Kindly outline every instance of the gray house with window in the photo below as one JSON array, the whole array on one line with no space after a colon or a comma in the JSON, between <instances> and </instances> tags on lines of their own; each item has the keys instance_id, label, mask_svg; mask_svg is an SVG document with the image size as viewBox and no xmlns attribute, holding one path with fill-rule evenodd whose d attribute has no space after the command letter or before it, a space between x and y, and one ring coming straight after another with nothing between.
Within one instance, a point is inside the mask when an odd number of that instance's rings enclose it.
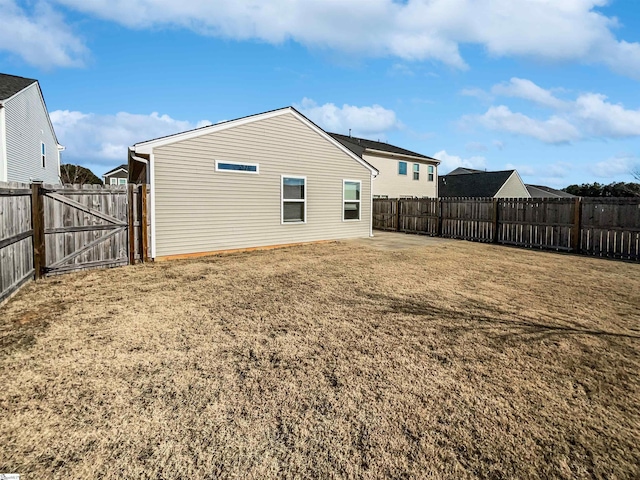
<instances>
[{"instance_id":1,"label":"gray house with window","mask_svg":"<svg viewBox=\"0 0 640 480\"><path fill-rule=\"evenodd\" d=\"M128 164L123 164L103 174L103 181L104 185L126 185L128 182Z\"/></svg>"},{"instance_id":2,"label":"gray house with window","mask_svg":"<svg viewBox=\"0 0 640 480\"><path fill-rule=\"evenodd\" d=\"M58 143L38 80L0 73L0 181L30 182L39 181L55 184L60 183L60 153L64 148Z\"/></svg>"},{"instance_id":3,"label":"gray house with window","mask_svg":"<svg viewBox=\"0 0 640 480\"><path fill-rule=\"evenodd\" d=\"M361 158L376 168L379 172L373 183L373 198L431 197L438 197L438 166L441 162L434 158L383 142L376 141L333 133L329 134Z\"/></svg>"},{"instance_id":4,"label":"gray house with window","mask_svg":"<svg viewBox=\"0 0 640 480\"><path fill-rule=\"evenodd\" d=\"M146 181L150 186L151 256L157 260L239 249L277 246L319 241L372 236L372 184L379 171L293 108L288 107L135 144L129 149L129 169L131 181Z\"/></svg>"}]
</instances>

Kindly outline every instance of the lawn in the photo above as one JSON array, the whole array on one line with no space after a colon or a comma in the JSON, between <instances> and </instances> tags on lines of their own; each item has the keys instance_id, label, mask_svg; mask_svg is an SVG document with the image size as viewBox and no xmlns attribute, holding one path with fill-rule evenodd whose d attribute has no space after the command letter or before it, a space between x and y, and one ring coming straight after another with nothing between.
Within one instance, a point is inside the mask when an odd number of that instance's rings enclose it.
<instances>
[{"instance_id":1,"label":"lawn","mask_svg":"<svg viewBox=\"0 0 640 480\"><path fill-rule=\"evenodd\" d=\"M0 472L20 473L26 478L490 478L639 478L640 470L640 265L458 241L386 251L360 242L330 243L71 274L30 284L0 310Z\"/></svg>"}]
</instances>

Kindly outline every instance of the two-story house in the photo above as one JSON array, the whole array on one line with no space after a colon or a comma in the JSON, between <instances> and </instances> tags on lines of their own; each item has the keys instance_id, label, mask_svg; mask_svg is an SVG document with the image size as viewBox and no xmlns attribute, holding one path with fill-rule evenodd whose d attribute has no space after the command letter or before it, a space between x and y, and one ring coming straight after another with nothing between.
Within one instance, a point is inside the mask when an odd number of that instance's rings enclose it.
<instances>
[{"instance_id":1,"label":"two-story house","mask_svg":"<svg viewBox=\"0 0 640 480\"><path fill-rule=\"evenodd\" d=\"M379 172L373 183L374 198L438 197L438 182L437 171L440 161L434 158L404 149L387 143L333 133L328 133L347 148L364 160L375 167Z\"/></svg>"},{"instance_id":2,"label":"two-story house","mask_svg":"<svg viewBox=\"0 0 640 480\"><path fill-rule=\"evenodd\" d=\"M59 144L52 125L38 80L0 73L0 181L11 181L22 182L41 181L55 184L60 182L60 153L64 148Z\"/></svg>"}]
</instances>

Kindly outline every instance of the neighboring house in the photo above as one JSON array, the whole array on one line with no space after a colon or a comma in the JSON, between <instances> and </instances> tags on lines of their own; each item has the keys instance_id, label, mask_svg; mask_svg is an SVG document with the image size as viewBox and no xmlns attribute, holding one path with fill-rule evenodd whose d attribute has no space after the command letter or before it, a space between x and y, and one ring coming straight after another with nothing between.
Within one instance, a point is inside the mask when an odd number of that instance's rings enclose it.
<instances>
[{"instance_id":1,"label":"neighboring house","mask_svg":"<svg viewBox=\"0 0 640 480\"><path fill-rule=\"evenodd\" d=\"M439 178L439 197L482 197L505 198L530 198L531 196L516 170L496 171L489 172L459 168L446 175Z\"/></svg>"},{"instance_id":2,"label":"neighboring house","mask_svg":"<svg viewBox=\"0 0 640 480\"><path fill-rule=\"evenodd\" d=\"M392 145L386 143L333 133L329 134L361 158L373 166L380 172L374 181L373 188L374 198L427 197L438 197L437 169L440 161L436 159Z\"/></svg>"},{"instance_id":3,"label":"neighboring house","mask_svg":"<svg viewBox=\"0 0 640 480\"><path fill-rule=\"evenodd\" d=\"M527 184L526 187L529 193L532 198L575 198L575 196L566 192L548 187L544 186L534 185Z\"/></svg>"},{"instance_id":4,"label":"neighboring house","mask_svg":"<svg viewBox=\"0 0 640 480\"><path fill-rule=\"evenodd\" d=\"M129 170L133 181L149 181L150 192L151 258L160 259L231 250L368 236L372 235L372 182L379 171L291 107L288 107L135 144L129 151Z\"/></svg>"},{"instance_id":5,"label":"neighboring house","mask_svg":"<svg viewBox=\"0 0 640 480\"><path fill-rule=\"evenodd\" d=\"M103 174L103 181L104 185L126 185L128 180L128 164L123 164Z\"/></svg>"},{"instance_id":6,"label":"neighboring house","mask_svg":"<svg viewBox=\"0 0 640 480\"><path fill-rule=\"evenodd\" d=\"M56 184L60 182L60 153L64 148L58 143L38 81L31 79L0 73L0 181L30 182L39 181Z\"/></svg>"}]
</instances>

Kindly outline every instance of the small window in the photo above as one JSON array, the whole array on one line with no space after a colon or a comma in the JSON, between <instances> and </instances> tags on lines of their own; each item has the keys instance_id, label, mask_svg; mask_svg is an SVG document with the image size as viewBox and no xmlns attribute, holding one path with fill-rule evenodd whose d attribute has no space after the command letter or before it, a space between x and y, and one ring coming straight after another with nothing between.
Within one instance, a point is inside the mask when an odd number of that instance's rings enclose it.
<instances>
[{"instance_id":1,"label":"small window","mask_svg":"<svg viewBox=\"0 0 640 480\"><path fill-rule=\"evenodd\" d=\"M119 178L118 180L118 184L121 185L126 185L127 183L127 179L125 178Z\"/></svg>"},{"instance_id":2,"label":"small window","mask_svg":"<svg viewBox=\"0 0 640 480\"><path fill-rule=\"evenodd\" d=\"M46 146L44 142L41 142L41 153L42 167L45 168L46 168Z\"/></svg>"},{"instance_id":3,"label":"small window","mask_svg":"<svg viewBox=\"0 0 640 480\"><path fill-rule=\"evenodd\" d=\"M398 174L401 175L407 175L407 162L399 161L398 164Z\"/></svg>"},{"instance_id":4,"label":"small window","mask_svg":"<svg viewBox=\"0 0 640 480\"><path fill-rule=\"evenodd\" d=\"M283 176L282 175L282 187L281 209L282 223L306 223L306 177Z\"/></svg>"},{"instance_id":5,"label":"small window","mask_svg":"<svg viewBox=\"0 0 640 480\"><path fill-rule=\"evenodd\" d=\"M216 160L215 165L215 171L219 171L238 172L258 174L259 172L259 165L251 163L244 163L229 161L220 161Z\"/></svg>"},{"instance_id":6,"label":"small window","mask_svg":"<svg viewBox=\"0 0 640 480\"><path fill-rule=\"evenodd\" d=\"M420 164L414 163L413 166L413 180L419 180L419 179L420 171L419 173Z\"/></svg>"},{"instance_id":7,"label":"small window","mask_svg":"<svg viewBox=\"0 0 640 480\"><path fill-rule=\"evenodd\" d=\"M116 178L110 178L110 185L117 185L118 181L118 179Z\"/></svg>"},{"instance_id":8,"label":"small window","mask_svg":"<svg viewBox=\"0 0 640 480\"><path fill-rule=\"evenodd\" d=\"M434 166L430 165L428 167L428 181L430 182L434 181Z\"/></svg>"},{"instance_id":9,"label":"small window","mask_svg":"<svg viewBox=\"0 0 640 480\"><path fill-rule=\"evenodd\" d=\"M343 221L360 220L361 192L361 182L359 181L343 180Z\"/></svg>"}]
</instances>

